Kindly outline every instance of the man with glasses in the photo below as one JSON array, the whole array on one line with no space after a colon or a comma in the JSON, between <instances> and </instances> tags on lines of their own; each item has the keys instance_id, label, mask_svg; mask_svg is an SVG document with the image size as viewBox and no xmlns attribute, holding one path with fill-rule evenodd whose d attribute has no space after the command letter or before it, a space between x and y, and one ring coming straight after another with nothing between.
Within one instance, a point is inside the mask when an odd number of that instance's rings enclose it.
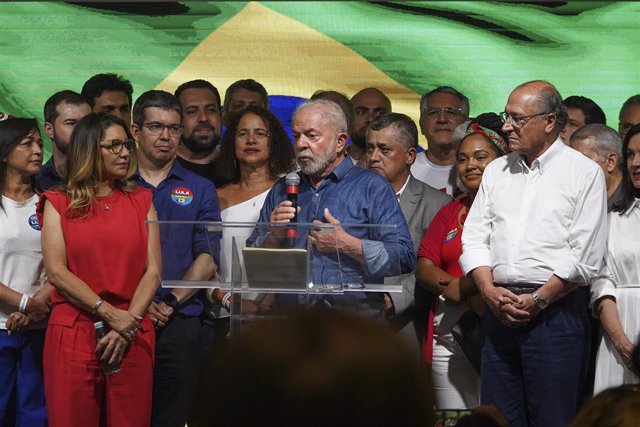
<instances>
[{"instance_id":1,"label":"man with glasses","mask_svg":"<svg viewBox=\"0 0 640 427\"><path fill-rule=\"evenodd\" d=\"M452 87L446 86L440 86L422 96L420 103L420 126L421 132L427 139L428 149L423 153L418 154L411 170L412 176L452 196L455 186L455 178L451 178L455 157L454 134L455 129L469 118L469 101L467 97Z\"/></svg>"},{"instance_id":2,"label":"man with glasses","mask_svg":"<svg viewBox=\"0 0 640 427\"><path fill-rule=\"evenodd\" d=\"M488 307L483 320L486 336L482 352L481 405L494 404L507 418L510 426L567 426L576 415L582 393L588 358L589 338L588 283L597 275L606 246L606 193L603 172L597 164L564 144L558 136L567 118L561 98L555 87L544 81L530 81L519 86L510 94L505 108L503 129L508 135L511 154L494 160L484 171L481 186L466 220L462 238L463 250L460 263L465 273L472 276Z\"/></svg>"},{"instance_id":3,"label":"man with glasses","mask_svg":"<svg viewBox=\"0 0 640 427\"><path fill-rule=\"evenodd\" d=\"M153 202L160 221L221 221L219 203L212 183L182 167L175 159L183 129L181 105L172 94L162 91L152 90L141 95L134 105L132 132L139 144L138 155L138 170L132 179L153 191ZM197 289L178 288L168 289L160 287L148 310L157 333L153 391L152 426L185 426L197 382L203 350L201 344L202 329L199 317L203 310L203 303ZM219 260L219 236L208 232L204 228L187 224L161 226L162 280L209 280L215 274Z\"/></svg>"},{"instance_id":4,"label":"man with glasses","mask_svg":"<svg viewBox=\"0 0 640 427\"><path fill-rule=\"evenodd\" d=\"M640 122L640 93L627 99L624 103L620 111L619 116L619 135L623 141L629 129Z\"/></svg>"}]
</instances>

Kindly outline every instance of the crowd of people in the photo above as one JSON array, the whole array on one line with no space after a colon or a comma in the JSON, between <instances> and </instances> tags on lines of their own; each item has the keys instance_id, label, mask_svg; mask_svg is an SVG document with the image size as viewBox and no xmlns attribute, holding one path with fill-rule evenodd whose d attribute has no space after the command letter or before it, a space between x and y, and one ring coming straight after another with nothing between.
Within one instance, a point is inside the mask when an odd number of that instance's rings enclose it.
<instances>
[{"instance_id":1,"label":"crowd of people","mask_svg":"<svg viewBox=\"0 0 640 427\"><path fill-rule=\"evenodd\" d=\"M470 115L470 99L454 88L442 85L421 96L419 122L393 111L392 102L379 88L364 88L351 97L333 90L317 90L287 118L270 113L268 92L251 78L233 83L223 95L207 80L193 80L180 84L173 93L152 89L133 99L132 83L115 74L98 74L88 79L79 92L64 89L45 100L42 128L52 142L52 156L43 164L43 143L37 119L6 116L0 123L0 379L0 426L207 426L221 423L275 424L286 421L298 425L311 413L318 424L352 422L393 424L393 413L371 404L369 416L356 417L345 401L360 394L370 400L385 359L421 367L391 366L389 371L424 376L412 397L395 403L418 424L433 423L432 411L490 408L459 419L462 426L484 417L509 426L569 426L592 394L605 393L622 385L640 383L638 354L640 283L640 95L632 96L621 106L618 131L607 126L604 113L594 101L580 95L563 98L549 81L526 81L511 92L502 111ZM402 291L326 293L304 300L291 295L243 294L242 310L254 314L311 306L321 308L314 316L342 313L323 327L315 317L303 321L312 331L304 338L299 326L256 329L235 348L230 341L230 315L236 294L221 288L160 287L160 280L231 281L233 228L216 231L205 223L220 222L314 223L319 226L293 235L293 246L310 247L324 263L321 276L328 279L391 285ZM354 371L341 393L333 352L351 363L364 360L350 342L375 343L378 357ZM380 339L367 340L359 318L367 318L388 329L389 346L402 346L408 353L386 355ZM288 240L281 226L264 233L253 233L246 244L279 247ZM338 411L304 410L301 389ZM297 206L288 198L285 174L298 174ZM242 395L251 396L261 413L242 414ZM283 391L284 404L258 397L270 388ZM273 360L259 381L260 349ZM351 339L335 327L351 320L355 325ZM353 225L393 225L393 233L359 227ZM425 152L418 151L418 131L429 141ZM291 119L292 142L281 122ZM300 341L288 354L287 340ZM297 412L287 414L286 398Z\"/></svg>"}]
</instances>

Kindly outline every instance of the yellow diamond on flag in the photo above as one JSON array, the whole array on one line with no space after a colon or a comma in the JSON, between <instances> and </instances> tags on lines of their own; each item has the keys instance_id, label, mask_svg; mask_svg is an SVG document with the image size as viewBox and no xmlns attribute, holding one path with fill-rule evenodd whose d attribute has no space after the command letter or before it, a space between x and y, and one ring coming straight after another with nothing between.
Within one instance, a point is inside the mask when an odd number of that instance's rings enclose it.
<instances>
[{"instance_id":1,"label":"yellow diamond on flag","mask_svg":"<svg viewBox=\"0 0 640 427\"><path fill-rule=\"evenodd\" d=\"M297 21L276 12L256 2L251 2L244 9L213 32L196 47L156 88L173 92L180 83L195 79L207 79L222 92L233 82L240 79L251 78L263 84L270 95L282 95L308 98L318 89L331 89L344 93L350 97L362 88L370 86L379 88L391 99L394 112L405 113L418 122L420 96L391 78L353 50L325 35Z\"/></svg>"}]
</instances>

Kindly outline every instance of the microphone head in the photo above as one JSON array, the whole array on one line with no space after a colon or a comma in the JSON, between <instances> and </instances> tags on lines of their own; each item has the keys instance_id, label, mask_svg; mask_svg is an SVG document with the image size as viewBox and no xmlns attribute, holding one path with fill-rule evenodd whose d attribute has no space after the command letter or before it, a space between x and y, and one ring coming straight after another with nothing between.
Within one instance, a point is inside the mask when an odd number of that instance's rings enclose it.
<instances>
[{"instance_id":1,"label":"microphone head","mask_svg":"<svg viewBox=\"0 0 640 427\"><path fill-rule=\"evenodd\" d=\"M300 183L300 179L299 175L295 172L290 172L290 173L286 175L285 180L286 185L289 186L298 186Z\"/></svg>"}]
</instances>

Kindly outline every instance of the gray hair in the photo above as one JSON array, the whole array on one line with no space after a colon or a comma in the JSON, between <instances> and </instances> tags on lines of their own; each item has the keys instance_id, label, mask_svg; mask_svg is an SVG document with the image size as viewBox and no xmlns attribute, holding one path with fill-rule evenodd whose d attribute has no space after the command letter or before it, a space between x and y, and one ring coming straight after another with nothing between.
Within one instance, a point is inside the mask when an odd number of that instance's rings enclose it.
<instances>
[{"instance_id":1,"label":"gray hair","mask_svg":"<svg viewBox=\"0 0 640 427\"><path fill-rule=\"evenodd\" d=\"M347 120L341 107L335 102L325 99L314 99L312 100L308 100L298 105L293 114L294 117L300 112L305 109L315 107L322 107L318 109L325 122L334 125L339 132L347 133L348 129Z\"/></svg>"},{"instance_id":2,"label":"gray hair","mask_svg":"<svg viewBox=\"0 0 640 427\"><path fill-rule=\"evenodd\" d=\"M466 120L466 121L456 127L452 135L452 143L454 147L457 151L462 140L466 135L467 128L468 128L471 123L471 120Z\"/></svg>"},{"instance_id":3,"label":"gray hair","mask_svg":"<svg viewBox=\"0 0 640 427\"><path fill-rule=\"evenodd\" d=\"M592 137L594 142L594 151L599 155L605 157L611 153L615 153L618 157L618 164L622 164L622 140L615 130L603 124L589 124L580 128L573 133L570 139L570 146L573 146L575 142L587 139Z\"/></svg>"},{"instance_id":4,"label":"gray hair","mask_svg":"<svg viewBox=\"0 0 640 427\"><path fill-rule=\"evenodd\" d=\"M432 95L438 93L444 93L456 96L460 100L461 104L461 108L465 115L465 120L469 118L470 105L468 97L463 94L454 88L449 86L440 86L422 95L420 102L420 112L421 116L426 108L428 99Z\"/></svg>"},{"instance_id":5,"label":"gray hair","mask_svg":"<svg viewBox=\"0 0 640 427\"><path fill-rule=\"evenodd\" d=\"M367 137L370 131L377 131L392 127L395 133L395 137L403 146L407 150L412 148L417 149L418 147L418 133L416 124L409 116L399 113L390 113L379 116L373 123L372 121L367 130Z\"/></svg>"},{"instance_id":6,"label":"gray hair","mask_svg":"<svg viewBox=\"0 0 640 427\"><path fill-rule=\"evenodd\" d=\"M557 89L549 82L542 80L533 80L519 85L516 89L528 86L534 84L540 84L544 85L539 90L534 105L538 113L556 113L556 123L555 128L559 131L563 128L567 121L567 110L563 103L562 97Z\"/></svg>"}]
</instances>

